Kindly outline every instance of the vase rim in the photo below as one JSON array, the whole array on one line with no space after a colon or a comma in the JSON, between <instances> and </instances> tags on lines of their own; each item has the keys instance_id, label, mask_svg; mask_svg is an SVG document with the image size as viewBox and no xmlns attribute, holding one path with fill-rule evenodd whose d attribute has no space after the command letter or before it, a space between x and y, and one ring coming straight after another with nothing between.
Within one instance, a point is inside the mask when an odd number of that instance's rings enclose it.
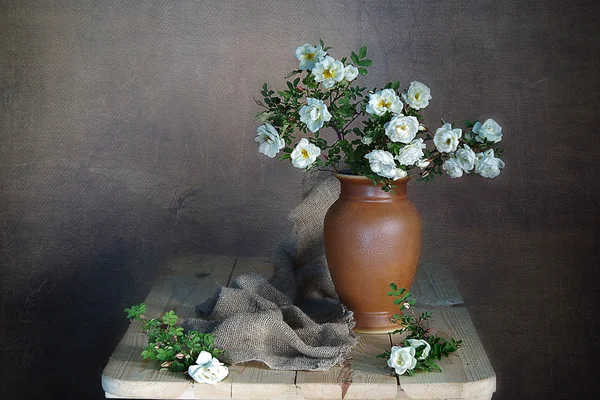
<instances>
[{"instance_id":1,"label":"vase rim","mask_svg":"<svg viewBox=\"0 0 600 400\"><path fill-rule=\"evenodd\" d=\"M338 172L337 171L336 176L337 178L348 179L365 180L369 180L370 182L370 179L363 175L358 175L350 173ZM410 174L409 176L392 181L394 182L408 182L411 178Z\"/></svg>"}]
</instances>

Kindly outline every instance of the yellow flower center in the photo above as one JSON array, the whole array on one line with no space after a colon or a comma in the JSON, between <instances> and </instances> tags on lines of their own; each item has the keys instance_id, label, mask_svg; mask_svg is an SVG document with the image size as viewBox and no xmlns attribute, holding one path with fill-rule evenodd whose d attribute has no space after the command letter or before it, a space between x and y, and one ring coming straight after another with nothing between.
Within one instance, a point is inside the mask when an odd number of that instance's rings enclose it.
<instances>
[{"instance_id":1,"label":"yellow flower center","mask_svg":"<svg viewBox=\"0 0 600 400\"><path fill-rule=\"evenodd\" d=\"M415 99L418 100L420 99L421 93L416 93L415 95Z\"/></svg>"},{"instance_id":2,"label":"yellow flower center","mask_svg":"<svg viewBox=\"0 0 600 400\"><path fill-rule=\"evenodd\" d=\"M383 99L381 99L378 104L379 107L382 108L389 108L391 106L391 102L387 100Z\"/></svg>"},{"instance_id":3,"label":"yellow flower center","mask_svg":"<svg viewBox=\"0 0 600 400\"><path fill-rule=\"evenodd\" d=\"M310 156L307 150L305 149L301 149L301 153L303 158L309 158Z\"/></svg>"},{"instance_id":4,"label":"yellow flower center","mask_svg":"<svg viewBox=\"0 0 600 400\"><path fill-rule=\"evenodd\" d=\"M305 56L307 60L311 60L314 59L314 58L316 54L317 53L307 53Z\"/></svg>"},{"instance_id":5,"label":"yellow flower center","mask_svg":"<svg viewBox=\"0 0 600 400\"><path fill-rule=\"evenodd\" d=\"M323 73L323 75L325 79L329 79L333 78L334 74L332 70L330 69L325 69Z\"/></svg>"}]
</instances>

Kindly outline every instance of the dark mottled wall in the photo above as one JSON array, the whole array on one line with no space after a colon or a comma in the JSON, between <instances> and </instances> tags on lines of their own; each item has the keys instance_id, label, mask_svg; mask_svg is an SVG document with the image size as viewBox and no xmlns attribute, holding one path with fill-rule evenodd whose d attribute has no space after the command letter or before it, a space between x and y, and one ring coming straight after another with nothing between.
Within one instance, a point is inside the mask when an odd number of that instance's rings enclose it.
<instances>
[{"instance_id":1,"label":"dark mottled wall","mask_svg":"<svg viewBox=\"0 0 600 400\"><path fill-rule=\"evenodd\" d=\"M446 177L427 185L413 183L410 193L424 220L423 260L450 263L498 377L497 399L538 398L589 398L597 392L591 371L598 362L598 229L599 181L597 177L600 36L597 19L600 9L597 1L253 1L56 1L0 0L0 245L2 382L2 397L19 398L36 394L40 398L101 398L100 373L126 326L121 309L144 298L155 276L172 256L188 253L269 255L289 226L286 215L299 200L302 172L257 154L253 118L258 109L253 101L264 81L277 85L295 64L292 51L299 44L325 39L339 58L366 43L374 63L366 82L369 87L391 80L420 80L431 86L433 99L424 116L433 127L441 117L448 121L493 117L503 126L507 168L495 181L472 176L453 181Z\"/></svg>"}]
</instances>

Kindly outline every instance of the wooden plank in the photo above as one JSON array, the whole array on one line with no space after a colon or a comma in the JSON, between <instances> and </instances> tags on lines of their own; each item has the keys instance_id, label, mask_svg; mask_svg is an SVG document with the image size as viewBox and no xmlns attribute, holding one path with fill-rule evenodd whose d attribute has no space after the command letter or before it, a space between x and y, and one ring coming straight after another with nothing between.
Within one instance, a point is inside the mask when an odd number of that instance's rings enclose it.
<instances>
[{"instance_id":1,"label":"wooden plank","mask_svg":"<svg viewBox=\"0 0 600 400\"><path fill-rule=\"evenodd\" d=\"M102 384L104 391L114 396L123 397L155 399L170 398L202 398L211 399L231 397L231 379L229 377L218 385L205 385L195 384L184 374L157 370L157 363L144 360L140 355L142 347L147 344L147 337L139 332L139 322L133 322L128 329L109 361L102 374ZM232 272L236 257L214 256L188 256L175 259L167 265L164 273L157 281L145 300L148 317L157 317L172 308L178 316L192 315L195 306L213 295L218 285L226 285Z\"/></svg>"},{"instance_id":2,"label":"wooden plank","mask_svg":"<svg viewBox=\"0 0 600 400\"><path fill-rule=\"evenodd\" d=\"M230 367L230 376L216 386L196 384L184 375L156 370L156 365L142 359L140 353L147 337L138 332L139 323L132 323L110 360L103 374L102 379L107 398L152 398L209 399L227 398L242 399L383 399L387 398L406 399L463 399L482 400L491 398L496 388L495 375L479 339L449 270L443 266L435 264L423 264L419 269L412 289L419 309L434 311L433 325L437 330L464 340L465 344L454 356L441 362L443 373L418 374L413 377L403 376L398 379L392 375L384 360L374 357L390 347L390 335L360 335L358 344L345 364L325 372L291 371L271 370L259 363L246 363ZM163 276L159 278L146 300L149 317L155 317L171 309L181 316L192 316L194 307L213 294L218 285L228 285L229 278L252 272L269 277L272 272L272 263L266 258L238 258L223 256L197 256L180 258L169 263Z\"/></svg>"},{"instance_id":3,"label":"wooden plank","mask_svg":"<svg viewBox=\"0 0 600 400\"><path fill-rule=\"evenodd\" d=\"M466 308L460 307L433 310L432 325L440 336L449 336L463 340L464 346L451 356L440 361L441 373L418 373L411 377L406 375L399 377L400 388L410 398L415 400L424 399L470 399L483 396L491 397L496 389L496 380L495 375L476 332ZM394 344L402 342L402 338L397 335L391 338ZM428 308L417 308L417 312L422 312Z\"/></svg>"},{"instance_id":4,"label":"wooden plank","mask_svg":"<svg viewBox=\"0 0 600 400\"><path fill-rule=\"evenodd\" d=\"M464 346L451 357L444 359L439 363L443 373L417 373L413 377L403 376L399 377L399 387L398 398L423 399L476 399L491 398L496 389L496 378L470 317L464 305L464 301L448 267L438 264L428 263L419 266L415 282L411 289L417 302L416 312L433 311L432 327L442 336L450 336L463 340ZM393 344L401 343L402 339L396 335L392 337Z\"/></svg>"},{"instance_id":5,"label":"wooden plank","mask_svg":"<svg viewBox=\"0 0 600 400\"><path fill-rule=\"evenodd\" d=\"M298 371L296 381L298 392L303 398L318 399L388 399L395 398L397 394L397 380L386 370L384 361L375 357L391 346L389 335L384 335L359 335L357 347L352 351L351 356L342 366L334 367L328 371L320 372Z\"/></svg>"},{"instance_id":6,"label":"wooden plank","mask_svg":"<svg viewBox=\"0 0 600 400\"><path fill-rule=\"evenodd\" d=\"M230 367L230 371L237 373L232 380L232 398L248 399L251 398L259 399L282 398L298 398L295 382L296 375L296 371L289 371L271 370L263 364L258 362L252 362L235 365ZM267 278L272 275L273 267L272 263L267 258L245 257L238 257L232 275L232 279L238 276L251 273L255 273L263 276Z\"/></svg>"},{"instance_id":7,"label":"wooden plank","mask_svg":"<svg viewBox=\"0 0 600 400\"><path fill-rule=\"evenodd\" d=\"M426 263L419 265L411 291L420 306L435 307L449 307L464 306L464 301L456 285L449 268L443 265L432 263Z\"/></svg>"},{"instance_id":8,"label":"wooden plank","mask_svg":"<svg viewBox=\"0 0 600 400\"><path fill-rule=\"evenodd\" d=\"M234 270L233 269L232 279L236 277L241 275L253 273L261 275L267 278L271 277L273 272L273 263L269 258L265 257L238 257L236 263Z\"/></svg>"}]
</instances>

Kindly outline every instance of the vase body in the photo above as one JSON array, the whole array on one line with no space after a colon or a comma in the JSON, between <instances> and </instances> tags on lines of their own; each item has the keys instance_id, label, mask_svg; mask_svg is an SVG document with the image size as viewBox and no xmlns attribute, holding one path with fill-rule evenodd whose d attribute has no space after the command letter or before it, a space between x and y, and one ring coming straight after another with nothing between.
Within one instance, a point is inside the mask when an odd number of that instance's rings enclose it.
<instances>
[{"instance_id":1,"label":"vase body","mask_svg":"<svg viewBox=\"0 0 600 400\"><path fill-rule=\"evenodd\" d=\"M421 219L417 210L407 197L407 185L409 178L395 181L394 193L386 193L366 177L350 175L338 174L341 185L340 196L327 212L324 223L324 240L326 257L333 282L341 302L354 312L356 324L354 331L358 333L378 333L391 332L399 327L389 321L400 308L392 303L394 299L387 295L390 283L394 282L399 287L409 289L415 276L421 248Z\"/></svg>"}]
</instances>

